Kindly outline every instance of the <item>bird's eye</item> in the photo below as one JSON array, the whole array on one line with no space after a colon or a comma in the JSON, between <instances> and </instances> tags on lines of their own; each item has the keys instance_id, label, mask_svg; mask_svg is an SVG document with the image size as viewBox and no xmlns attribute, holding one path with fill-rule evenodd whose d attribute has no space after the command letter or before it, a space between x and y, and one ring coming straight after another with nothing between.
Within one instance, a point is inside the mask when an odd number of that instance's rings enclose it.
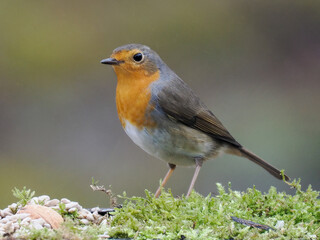
<instances>
[{"instance_id":1,"label":"bird's eye","mask_svg":"<svg viewBox=\"0 0 320 240\"><path fill-rule=\"evenodd\" d=\"M143 54L141 53L136 53L133 57L133 58L135 62L141 62L143 59Z\"/></svg>"}]
</instances>

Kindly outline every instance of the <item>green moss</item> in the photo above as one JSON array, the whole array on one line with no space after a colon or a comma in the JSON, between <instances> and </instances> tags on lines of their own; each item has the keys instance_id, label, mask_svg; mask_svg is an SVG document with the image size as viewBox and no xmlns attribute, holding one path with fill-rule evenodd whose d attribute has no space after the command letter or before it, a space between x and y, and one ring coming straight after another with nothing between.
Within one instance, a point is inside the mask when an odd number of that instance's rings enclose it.
<instances>
[{"instance_id":1,"label":"green moss","mask_svg":"<svg viewBox=\"0 0 320 240\"><path fill-rule=\"evenodd\" d=\"M320 221L319 192L312 190L310 185L306 191L302 191L299 182L295 181L288 184L296 188L296 195L290 195L277 191L275 187L271 187L267 193L262 193L255 188L248 188L245 192L233 191L229 184L228 191L221 184L217 184L218 192L216 196L203 196L193 191L189 198L183 197L175 198L170 191L162 191L160 198L155 198L153 194L146 190L145 197L127 197L125 193L119 197L124 200L123 207L118 209L113 213L113 217L103 224L91 224L86 226L80 223L77 214L70 216L61 204L59 212L66 218L62 228L55 230L44 229L40 230L31 229L22 236L28 239L99 239L100 234L107 234L114 238L155 239L319 239L320 233ZM243 225L232 220L232 216L268 226L275 230L265 230Z\"/></svg>"},{"instance_id":2,"label":"green moss","mask_svg":"<svg viewBox=\"0 0 320 240\"><path fill-rule=\"evenodd\" d=\"M217 184L219 194L213 197L209 195L205 197L195 192L188 198L183 197L179 198L174 198L171 192L163 192L159 198L155 198L152 193L146 191L146 198L136 197L128 198L124 196L125 200L123 208L117 209L112 220L109 235L120 238L127 237L141 239L180 239L182 235L189 239L262 239L279 238L284 239L301 238L316 239L320 231L320 218L319 199L317 199L319 192L313 191L310 186L305 192L301 191L300 183L294 182L290 185L296 185L297 189L296 195L292 196L282 192L278 193L274 187L271 187L268 193L262 193L253 187L244 192L233 191L229 188L227 192L222 185ZM233 221L230 216L235 216L240 218L267 225L275 229L267 231L242 225ZM278 221L284 221L283 227L277 228Z\"/></svg>"}]
</instances>

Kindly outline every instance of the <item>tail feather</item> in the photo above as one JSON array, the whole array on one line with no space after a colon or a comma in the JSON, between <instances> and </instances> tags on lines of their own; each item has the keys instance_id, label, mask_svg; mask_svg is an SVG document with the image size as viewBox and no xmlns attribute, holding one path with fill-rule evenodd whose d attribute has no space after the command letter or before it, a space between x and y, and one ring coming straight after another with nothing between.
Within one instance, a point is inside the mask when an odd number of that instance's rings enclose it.
<instances>
[{"instance_id":1,"label":"tail feather","mask_svg":"<svg viewBox=\"0 0 320 240\"><path fill-rule=\"evenodd\" d=\"M232 153L236 155L244 157L248 159L257 164L266 170L272 175L278 179L282 180L282 176L280 170L279 170L268 163L253 153L242 147L238 149L238 150L235 154L234 150ZM286 175L284 175L284 177L286 181L290 180L290 178Z\"/></svg>"}]
</instances>

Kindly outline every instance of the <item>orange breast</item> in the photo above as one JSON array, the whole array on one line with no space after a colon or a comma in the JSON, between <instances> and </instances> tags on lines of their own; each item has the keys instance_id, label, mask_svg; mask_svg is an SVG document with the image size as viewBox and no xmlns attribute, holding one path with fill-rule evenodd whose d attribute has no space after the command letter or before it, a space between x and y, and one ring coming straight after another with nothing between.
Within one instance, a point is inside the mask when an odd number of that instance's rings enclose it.
<instances>
[{"instance_id":1,"label":"orange breast","mask_svg":"<svg viewBox=\"0 0 320 240\"><path fill-rule=\"evenodd\" d=\"M128 121L133 125L140 129L144 127L153 127L156 125L149 113L155 107L150 104L151 95L150 88L150 84L158 79L160 75L158 71L151 75L147 75L144 71L138 71L134 73L125 71L120 71L115 68L117 76L118 82L116 92L116 101L119 118L124 129L126 121Z\"/></svg>"}]
</instances>

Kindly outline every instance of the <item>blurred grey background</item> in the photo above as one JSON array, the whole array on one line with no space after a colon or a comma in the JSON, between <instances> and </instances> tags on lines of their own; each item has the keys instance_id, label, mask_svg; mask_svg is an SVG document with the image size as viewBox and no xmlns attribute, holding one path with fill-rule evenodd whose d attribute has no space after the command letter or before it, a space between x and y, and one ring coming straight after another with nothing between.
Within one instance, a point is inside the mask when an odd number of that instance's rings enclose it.
<instances>
[{"instance_id":1,"label":"blurred grey background","mask_svg":"<svg viewBox=\"0 0 320 240\"><path fill-rule=\"evenodd\" d=\"M106 186L111 185L115 195L126 191L129 196L135 195L142 196L145 189L155 191L167 170L166 164L148 155L132 143L122 129L116 113L115 98L116 77L111 67L100 64L100 60L109 56L114 48L129 43L140 43L148 45L160 54L169 66L196 91L240 143L294 178L301 178L304 190L310 183L316 189L320 189L320 93L320 1L158 1L110 1L106 0L88 1L10 1L0 1L0 191L0 209L14 201L11 192L12 188L26 186L36 191L36 195L47 194L55 198L66 197L79 202L84 206L108 206L108 201L103 193L93 192L89 186L92 176ZM226 155L204 164L195 187L198 192L205 195L216 192L216 181L226 185L230 181L233 188L242 191L254 185L261 191L267 191L272 184L282 191L292 192L286 184L275 179L264 170L245 159ZM193 169L179 167L167 185L175 196L186 192L193 174Z\"/></svg>"}]
</instances>

